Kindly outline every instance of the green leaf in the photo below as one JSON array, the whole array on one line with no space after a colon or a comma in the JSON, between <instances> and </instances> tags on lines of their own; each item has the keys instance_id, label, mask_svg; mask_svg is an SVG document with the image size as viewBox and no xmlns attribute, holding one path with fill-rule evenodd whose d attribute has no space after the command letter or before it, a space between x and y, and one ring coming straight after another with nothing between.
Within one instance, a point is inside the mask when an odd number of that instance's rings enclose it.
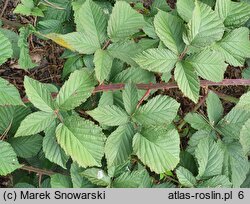
<instances>
[{"instance_id":1,"label":"green leaf","mask_svg":"<svg viewBox=\"0 0 250 204\"><path fill-rule=\"evenodd\" d=\"M0 65L6 62L8 58L11 58L13 54L13 52L12 48L11 43L7 37L1 32L3 31L0 31L0 46L1 44L0 51Z\"/></svg>"},{"instance_id":2,"label":"green leaf","mask_svg":"<svg viewBox=\"0 0 250 204\"><path fill-rule=\"evenodd\" d=\"M66 155L65 151L61 148L57 142L56 137L56 125L57 124L53 123L43 132L45 132L45 136L43 139L43 145L42 143L44 153L46 158L52 162L56 164L57 164L65 169L66 169L66 164L69 158L70 157Z\"/></svg>"},{"instance_id":3,"label":"green leaf","mask_svg":"<svg viewBox=\"0 0 250 204\"><path fill-rule=\"evenodd\" d=\"M226 17L225 21L224 22L225 26L230 27L238 27L242 26L249 20L250 16L250 5L249 3L241 2L231 2L230 9L230 11Z\"/></svg>"},{"instance_id":4,"label":"green leaf","mask_svg":"<svg viewBox=\"0 0 250 204\"><path fill-rule=\"evenodd\" d=\"M151 99L144 105L140 107L136 111L134 115L133 116L134 119L141 124L149 126L152 125L163 125L170 124L175 117L176 117L178 109L179 109L179 103L178 103L173 99L167 96L163 96L159 95Z\"/></svg>"},{"instance_id":5,"label":"green leaf","mask_svg":"<svg viewBox=\"0 0 250 204\"><path fill-rule=\"evenodd\" d=\"M199 188L230 188L232 187L232 183L230 182L228 177L224 175L217 175L219 176L215 176L210 179L209 179L205 181L204 181L197 186Z\"/></svg>"},{"instance_id":6,"label":"green leaf","mask_svg":"<svg viewBox=\"0 0 250 204\"><path fill-rule=\"evenodd\" d=\"M176 55L171 51L166 49L159 48L155 48L153 49L149 49L137 55L134 59L139 66L144 69L146 69L150 71L159 72L167 72L171 71L174 67L178 59L178 56Z\"/></svg>"},{"instance_id":7,"label":"green leaf","mask_svg":"<svg viewBox=\"0 0 250 204\"><path fill-rule=\"evenodd\" d=\"M125 108L128 114L131 115L135 112L137 104L138 104L138 95L136 86L133 84L129 83L125 85L125 89L122 94L124 105Z\"/></svg>"},{"instance_id":8,"label":"green leaf","mask_svg":"<svg viewBox=\"0 0 250 204\"><path fill-rule=\"evenodd\" d=\"M29 45L27 41L27 39L31 33L30 28L28 27L23 27L18 31L20 32L19 36L18 45L20 48L20 54L18 62L19 66L23 69L29 69L33 68L38 65L34 63L33 63L30 57L29 50Z\"/></svg>"},{"instance_id":9,"label":"green leaf","mask_svg":"<svg viewBox=\"0 0 250 204\"><path fill-rule=\"evenodd\" d=\"M220 18L224 21L230 13L231 7L231 2L233 1L229 0L219 0L221 1L216 1L216 3L215 10Z\"/></svg>"},{"instance_id":10,"label":"green leaf","mask_svg":"<svg viewBox=\"0 0 250 204\"><path fill-rule=\"evenodd\" d=\"M85 177L94 184L98 185L99 186L108 186L110 184L111 180L111 178L107 175L108 174L101 169L95 168L90 168L86 170L81 173L81 175L83 175Z\"/></svg>"},{"instance_id":11,"label":"green leaf","mask_svg":"<svg viewBox=\"0 0 250 204\"><path fill-rule=\"evenodd\" d=\"M182 62L183 63L179 62L176 65L175 71L174 74L176 83L177 81L178 86L180 89L184 94L186 96L196 103L198 102L199 96L199 92L200 88L199 79L193 67L188 63Z\"/></svg>"},{"instance_id":12,"label":"green leaf","mask_svg":"<svg viewBox=\"0 0 250 204\"><path fill-rule=\"evenodd\" d=\"M91 111L87 111L88 114L100 123L104 125L112 126L116 126L125 124L129 122L129 118L126 112L122 109L117 106L113 105L107 105L105 106L97 107L97 108Z\"/></svg>"},{"instance_id":13,"label":"green leaf","mask_svg":"<svg viewBox=\"0 0 250 204\"><path fill-rule=\"evenodd\" d=\"M203 78L214 82L219 82L223 80L224 78L224 73L226 69L227 65L224 61L223 57L220 54L220 53L213 51L205 50L199 53L195 54L194 54L188 57L186 60L188 62L194 67L198 74L199 75Z\"/></svg>"},{"instance_id":14,"label":"green leaf","mask_svg":"<svg viewBox=\"0 0 250 204\"><path fill-rule=\"evenodd\" d=\"M90 121L84 120L83 118L72 116L66 119L63 124L59 124L56 130L56 134L57 140L61 147L65 150L66 154L70 155L73 161L76 161L79 165L83 167L94 166L101 166L101 160L104 154L104 148L105 136L102 132L102 129Z\"/></svg>"},{"instance_id":15,"label":"green leaf","mask_svg":"<svg viewBox=\"0 0 250 204\"><path fill-rule=\"evenodd\" d=\"M129 172L125 172L117 178L112 182L112 187L115 188L143 188L150 187L144 184L146 183L150 183L151 181L150 177L148 175L147 171L143 170L136 170L138 171Z\"/></svg>"},{"instance_id":16,"label":"green leaf","mask_svg":"<svg viewBox=\"0 0 250 204\"><path fill-rule=\"evenodd\" d=\"M197 113L193 113L191 112L187 114L184 119L185 119L186 122L190 124L192 128L199 130L205 129L209 129L211 128L206 120L206 118L201 115Z\"/></svg>"},{"instance_id":17,"label":"green leaf","mask_svg":"<svg viewBox=\"0 0 250 204\"><path fill-rule=\"evenodd\" d=\"M150 127L142 130L142 132L135 135L133 141L133 148L135 153L142 162L146 165L153 171L157 173L163 173L169 170L173 170L179 162L180 145L180 141L178 133L175 129L158 128L154 127Z\"/></svg>"},{"instance_id":18,"label":"green leaf","mask_svg":"<svg viewBox=\"0 0 250 204\"><path fill-rule=\"evenodd\" d=\"M132 152L132 139L135 133L132 125L130 124L126 124L128 125L123 125L118 127L115 131L110 134L106 142L105 151L105 153L107 160L108 167L115 166L122 164L129 159L129 157Z\"/></svg>"},{"instance_id":19,"label":"green leaf","mask_svg":"<svg viewBox=\"0 0 250 204\"><path fill-rule=\"evenodd\" d=\"M63 35L54 33L52 33L45 35L45 37L52 40L58 44L72 51L81 53L82 54L92 54L97 50L101 48L99 42L94 39L94 36L92 36L88 33L86 34L78 32L74 32Z\"/></svg>"},{"instance_id":20,"label":"green leaf","mask_svg":"<svg viewBox=\"0 0 250 204\"><path fill-rule=\"evenodd\" d=\"M221 53L223 56L225 61L234 66L243 66L245 61L245 58L250 58L250 50L249 33L249 29L244 27L242 27L237 29L233 30L225 35L222 40L216 43L214 47L214 49Z\"/></svg>"},{"instance_id":21,"label":"green leaf","mask_svg":"<svg viewBox=\"0 0 250 204\"><path fill-rule=\"evenodd\" d=\"M82 176L81 174L84 170L84 168L77 166L79 165L75 162L73 162L70 169L70 174L73 185L73 188L91 188L95 187L95 185L91 183L88 179Z\"/></svg>"},{"instance_id":22,"label":"green leaf","mask_svg":"<svg viewBox=\"0 0 250 204\"><path fill-rule=\"evenodd\" d=\"M78 106L82 103L86 101L91 95L94 88L96 84L96 82L94 79L92 74L90 73L85 69L80 69L82 70L77 70L71 74L68 80L64 84L60 90L56 100L58 104L60 109L67 110L71 110Z\"/></svg>"},{"instance_id":23,"label":"green leaf","mask_svg":"<svg viewBox=\"0 0 250 204\"><path fill-rule=\"evenodd\" d=\"M20 97L20 95L18 91L15 86L10 83L6 80L0 77L0 106L12 105L16 106L17 105L24 105Z\"/></svg>"},{"instance_id":24,"label":"green leaf","mask_svg":"<svg viewBox=\"0 0 250 204\"><path fill-rule=\"evenodd\" d=\"M193 0L177 0L177 1L176 5L178 14L187 22L188 22L192 19L193 11L195 7L195 4Z\"/></svg>"},{"instance_id":25,"label":"green leaf","mask_svg":"<svg viewBox=\"0 0 250 204\"><path fill-rule=\"evenodd\" d=\"M68 176L57 173L57 174L52 175L51 178L51 187L54 188L72 188L72 183L70 177Z\"/></svg>"},{"instance_id":26,"label":"green leaf","mask_svg":"<svg viewBox=\"0 0 250 204\"><path fill-rule=\"evenodd\" d=\"M234 109L241 110L250 111L249 109L250 107L250 91L248 91L248 92L244 94L241 96L239 101L234 108Z\"/></svg>"},{"instance_id":27,"label":"green leaf","mask_svg":"<svg viewBox=\"0 0 250 204\"><path fill-rule=\"evenodd\" d=\"M250 153L250 136L249 132L250 126L250 118L243 126L240 132L240 140L239 140L242 146L244 154L247 155L249 155Z\"/></svg>"},{"instance_id":28,"label":"green leaf","mask_svg":"<svg viewBox=\"0 0 250 204\"><path fill-rule=\"evenodd\" d=\"M195 154L195 151L200 141L205 138L210 137L211 137L210 133L208 131L201 129L203 130L200 130L194 133L191 137L188 142L187 152L188 152L193 155Z\"/></svg>"},{"instance_id":29,"label":"green leaf","mask_svg":"<svg viewBox=\"0 0 250 204\"><path fill-rule=\"evenodd\" d=\"M222 171L223 160L224 156L223 152L216 142L214 142L212 138L206 137L200 141L195 151L195 156L199 165L199 173L197 177L198 179L203 178L205 178L213 176L220 175Z\"/></svg>"},{"instance_id":30,"label":"green leaf","mask_svg":"<svg viewBox=\"0 0 250 204\"><path fill-rule=\"evenodd\" d=\"M66 79L64 78L67 78L65 77L72 73L76 70L78 70L84 67L84 64L82 56L78 55L76 56L74 56L67 59L64 64L62 78Z\"/></svg>"},{"instance_id":31,"label":"green leaf","mask_svg":"<svg viewBox=\"0 0 250 204\"><path fill-rule=\"evenodd\" d=\"M105 40L107 38L107 34L106 30L107 26L107 17L104 13L100 6L95 3L91 0L86 0L84 4L81 5L79 9L76 10L74 14L75 18L76 28L77 31L92 36L93 41L97 42L101 45Z\"/></svg>"},{"instance_id":32,"label":"green leaf","mask_svg":"<svg viewBox=\"0 0 250 204\"><path fill-rule=\"evenodd\" d=\"M28 136L39 133L40 132L44 130L55 120L56 116L53 112L51 113L44 112L40 111L38 111L27 116L21 123L15 135L15 137L24 136Z\"/></svg>"},{"instance_id":33,"label":"green leaf","mask_svg":"<svg viewBox=\"0 0 250 204\"><path fill-rule=\"evenodd\" d=\"M1 154L0 161L1 165L0 166L0 175L5 176L10 173L21 167L21 166L18 162L16 154L10 144L6 142L0 140L0 156Z\"/></svg>"},{"instance_id":34,"label":"green leaf","mask_svg":"<svg viewBox=\"0 0 250 204\"><path fill-rule=\"evenodd\" d=\"M176 171L177 177L181 185L185 186L186 187L191 187L189 188L195 187L196 183L196 179L190 171L180 166Z\"/></svg>"},{"instance_id":35,"label":"green leaf","mask_svg":"<svg viewBox=\"0 0 250 204\"><path fill-rule=\"evenodd\" d=\"M161 11L160 10L156 16L155 15L154 22L155 30L157 34L163 43L172 51L176 54L178 55L178 54L182 53L183 49L184 49L185 45L182 39L182 35L184 30L184 25L183 23L178 17L168 13Z\"/></svg>"},{"instance_id":36,"label":"green leaf","mask_svg":"<svg viewBox=\"0 0 250 204\"><path fill-rule=\"evenodd\" d=\"M100 82L98 83L103 83L103 81L109 78L110 72L112 67L113 59L108 52L108 51L100 49L99 49L95 52L94 56L95 72L97 79Z\"/></svg>"},{"instance_id":37,"label":"green leaf","mask_svg":"<svg viewBox=\"0 0 250 204\"><path fill-rule=\"evenodd\" d=\"M213 125L217 124L221 119L223 116L224 110L221 102L219 98L214 92L210 91L209 90L208 96L206 100L207 108L207 112L210 123Z\"/></svg>"},{"instance_id":38,"label":"green leaf","mask_svg":"<svg viewBox=\"0 0 250 204\"><path fill-rule=\"evenodd\" d=\"M42 146L42 140L43 140L42 136L38 135L32 135L34 136L25 137L11 138L7 141L10 143L17 155L18 156L24 158L29 158L34 156L41 150Z\"/></svg>"},{"instance_id":39,"label":"green leaf","mask_svg":"<svg viewBox=\"0 0 250 204\"><path fill-rule=\"evenodd\" d=\"M195 47L205 47L222 38L224 31L224 27L223 22L219 17L216 12L211 9L212 8L207 5L202 3L198 3L196 0L195 4L195 8L193 12L192 19L189 21L188 26L187 34L186 38L185 43L189 44Z\"/></svg>"},{"instance_id":40,"label":"green leaf","mask_svg":"<svg viewBox=\"0 0 250 204\"><path fill-rule=\"evenodd\" d=\"M28 77L29 76L25 76L24 81L24 85L25 91L30 101L34 106L43 111L48 112L53 112L54 108L54 106L50 91L47 88L45 84L41 83L40 82Z\"/></svg>"},{"instance_id":41,"label":"green leaf","mask_svg":"<svg viewBox=\"0 0 250 204\"><path fill-rule=\"evenodd\" d=\"M123 1L117 1L114 6L112 13L108 22L108 26L107 31L108 29L108 34L112 41L118 41L122 39L126 38L137 32L143 27L145 22L143 16L139 13L132 9L129 4Z\"/></svg>"}]
</instances>

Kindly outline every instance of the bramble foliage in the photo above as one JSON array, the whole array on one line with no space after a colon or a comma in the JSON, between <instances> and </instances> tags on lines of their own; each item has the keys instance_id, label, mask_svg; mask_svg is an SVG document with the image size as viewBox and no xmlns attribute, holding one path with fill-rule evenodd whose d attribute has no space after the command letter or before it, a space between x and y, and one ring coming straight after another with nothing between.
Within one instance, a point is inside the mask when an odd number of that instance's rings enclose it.
<instances>
[{"instance_id":1,"label":"bramble foliage","mask_svg":"<svg viewBox=\"0 0 250 204\"><path fill-rule=\"evenodd\" d=\"M40 187L112 187L116 188L169 187L249 187L249 176L250 136L250 92L245 93L231 111L225 115L221 99L210 90L205 102L207 113L189 112L184 119L188 126L177 128L176 123L179 119L178 112L180 105L175 99L151 90L140 90L136 84L149 84L161 80L167 82L172 77L184 95L197 104L200 97L200 80L204 79L214 82L221 82L228 65L243 67L250 56L249 26L250 10L250 1L217 0L212 1L196 0L178 0L175 9L171 9L164 0L155 0L150 8L145 8L140 1L134 1L133 7L128 3L132 1L54 0L49 2L36 0L32 1L22 0L13 12L37 17L37 26L28 25L19 29L19 36L12 31L0 28L0 65L12 58L17 59L20 68L28 70L37 66L30 57L28 39L30 35L35 35L43 40L50 39L66 49L62 57L66 59L62 75L65 83L59 88L52 84L44 84L25 75L24 80L24 89L29 102L22 100L17 89L5 79L0 78L0 175L14 174L14 185L19 187L38 186L36 177L28 176L21 171L23 165L52 170L57 173L43 176ZM96 87L114 83L123 83L122 90L96 90ZM243 72L243 77L249 79L249 68ZM172 177L179 183L171 183L167 177ZM181 145L182 140L189 141L185 146Z\"/></svg>"}]
</instances>

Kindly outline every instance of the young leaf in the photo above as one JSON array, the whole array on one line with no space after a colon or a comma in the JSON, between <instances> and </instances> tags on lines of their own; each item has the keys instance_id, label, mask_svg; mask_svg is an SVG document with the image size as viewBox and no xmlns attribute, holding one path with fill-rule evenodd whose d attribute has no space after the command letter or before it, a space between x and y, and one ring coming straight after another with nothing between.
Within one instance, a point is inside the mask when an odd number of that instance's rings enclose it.
<instances>
[{"instance_id":1,"label":"young leaf","mask_svg":"<svg viewBox=\"0 0 250 204\"><path fill-rule=\"evenodd\" d=\"M53 123L43 132L45 132L45 136L43 139L43 145L42 143L44 153L46 158L52 162L56 164L57 164L65 169L66 169L66 164L69 158L70 157L66 155L65 151L61 148L57 142L56 137L56 125L57 124Z\"/></svg>"},{"instance_id":2,"label":"young leaf","mask_svg":"<svg viewBox=\"0 0 250 204\"><path fill-rule=\"evenodd\" d=\"M21 123L15 135L15 137L24 136L28 136L36 134L44 130L54 121L56 117L54 113L53 112L49 113L40 111L38 111L27 116Z\"/></svg>"},{"instance_id":3,"label":"young leaf","mask_svg":"<svg viewBox=\"0 0 250 204\"><path fill-rule=\"evenodd\" d=\"M84 4L81 5L79 9L75 10L75 14L74 12L75 17L76 29L77 31L92 36L93 40L97 42L101 45L105 40L107 38L107 34L106 30L107 26L107 17L104 13L100 6L91 0L86 0Z\"/></svg>"},{"instance_id":4,"label":"young leaf","mask_svg":"<svg viewBox=\"0 0 250 204\"><path fill-rule=\"evenodd\" d=\"M130 5L127 3L123 1L117 1L114 6L112 13L108 22L108 34L112 41L118 41L122 39L126 38L137 32L143 27L145 22L143 16L139 13L132 9Z\"/></svg>"},{"instance_id":5,"label":"young leaf","mask_svg":"<svg viewBox=\"0 0 250 204\"><path fill-rule=\"evenodd\" d=\"M11 43L7 37L0 31L0 46L1 44L0 51L0 65L7 61L7 59L12 57L13 53L12 47Z\"/></svg>"},{"instance_id":6,"label":"young leaf","mask_svg":"<svg viewBox=\"0 0 250 204\"><path fill-rule=\"evenodd\" d=\"M143 129L141 133L137 133L134 137L133 142L133 148L135 153L142 162L146 165L153 171L157 173L163 173L169 170L173 170L179 162L179 156L180 150L179 146L180 142L178 132L174 129L159 128L153 127Z\"/></svg>"},{"instance_id":7,"label":"young leaf","mask_svg":"<svg viewBox=\"0 0 250 204\"><path fill-rule=\"evenodd\" d=\"M240 132L240 140L239 140L242 146L244 154L247 155L249 155L250 153L250 135L249 131L250 125L250 118L243 126Z\"/></svg>"},{"instance_id":8,"label":"young leaf","mask_svg":"<svg viewBox=\"0 0 250 204\"><path fill-rule=\"evenodd\" d=\"M51 176L51 187L54 188L72 188L72 184L71 180L69 176L64 175L57 173L59 174L55 174Z\"/></svg>"},{"instance_id":9,"label":"young leaf","mask_svg":"<svg viewBox=\"0 0 250 204\"><path fill-rule=\"evenodd\" d=\"M94 184L98 185L99 186L108 186L110 184L111 180L111 178L107 175L108 174L101 169L95 168L90 168L88 169L87 169L81 173L81 175L88 179L90 181Z\"/></svg>"},{"instance_id":10,"label":"young leaf","mask_svg":"<svg viewBox=\"0 0 250 204\"><path fill-rule=\"evenodd\" d=\"M213 51L205 50L201 52L190 56L185 60L188 62L194 67L198 74L199 75L203 78L211 81L218 82L222 81L224 77L224 73L226 69L227 65L224 61L223 57L220 54L220 53Z\"/></svg>"},{"instance_id":11,"label":"young leaf","mask_svg":"<svg viewBox=\"0 0 250 204\"><path fill-rule=\"evenodd\" d=\"M64 35L53 33L52 33L45 35L45 37L52 40L58 44L72 51L81 53L82 54L93 54L97 49L101 48L101 47L98 41L95 40L94 36L91 36L88 32L87 34L78 32L73 32Z\"/></svg>"},{"instance_id":12,"label":"young leaf","mask_svg":"<svg viewBox=\"0 0 250 204\"><path fill-rule=\"evenodd\" d=\"M96 81L94 79L92 74L90 73L85 69L80 69L82 70L77 70L71 74L67 82L66 81L60 90L58 95L56 101L58 104L60 109L67 110L71 110L78 106L82 103L86 101L91 95L95 85L96 85Z\"/></svg>"},{"instance_id":13,"label":"young leaf","mask_svg":"<svg viewBox=\"0 0 250 204\"><path fill-rule=\"evenodd\" d=\"M178 56L171 51L166 49L156 48L152 49L149 49L137 55L134 59L139 66L144 69L146 69L150 71L159 72L167 72L171 71L174 67L178 59Z\"/></svg>"},{"instance_id":14,"label":"young leaf","mask_svg":"<svg viewBox=\"0 0 250 204\"><path fill-rule=\"evenodd\" d=\"M213 139L206 137L200 141L195 151L195 156L199 165L199 173L197 177L198 179L203 178L207 178L213 176L219 175L222 173L222 169L224 154L218 144L213 141Z\"/></svg>"},{"instance_id":15,"label":"young leaf","mask_svg":"<svg viewBox=\"0 0 250 204\"><path fill-rule=\"evenodd\" d=\"M29 52L29 43L28 45L27 39L29 36L31 32L29 28L27 27L23 27L18 31L20 31L18 43L18 45L20 48L20 54L18 62L19 66L23 69L29 69L33 68L38 64L33 63L30 57Z\"/></svg>"},{"instance_id":16,"label":"young leaf","mask_svg":"<svg viewBox=\"0 0 250 204\"><path fill-rule=\"evenodd\" d=\"M115 166L122 164L126 161L127 161L129 157L132 152L132 139L135 133L134 134L133 126L130 124L126 124L128 125L123 125L118 127L115 131L110 134L106 142L105 151L105 153L107 160L108 167Z\"/></svg>"},{"instance_id":17,"label":"young leaf","mask_svg":"<svg viewBox=\"0 0 250 204\"><path fill-rule=\"evenodd\" d=\"M199 96L199 92L200 88L199 79L193 67L188 63L182 62L183 63L179 62L176 65L175 71L174 74L176 83L177 81L178 86L183 93L189 98L196 103L198 102Z\"/></svg>"},{"instance_id":18,"label":"young leaf","mask_svg":"<svg viewBox=\"0 0 250 204\"><path fill-rule=\"evenodd\" d=\"M163 43L172 51L176 54L180 54L183 50L185 46L185 45L182 39L183 29L184 31L184 25L183 23L178 17L162 11L159 11L157 15L155 17L154 22L155 30L157 34Z\"/></svg>"},{"instance_id":19,"label":"young leaf","mask_svg":"<svg viewBox=\"0 0 250 204\"><path fill-rule=\"evenodd\" d=\"M25 91L30 101L34 106L43 111L48 112L53 112L54 108L53 100L52 99L51 94L47 88L45 84L40 83L40 82L28 77L29 76L25 76L24 81L24 85Z\"/></svg>"},{"instance_id":20,"label":"young leaf","mask_svg":"<svg viewBox=\"0 0 250 204\"><path fill-rule=\"evenodd\" d=\"M136 86L133 84L129 83L125 85L125 89L122 94L124 105L125 108L128 114L131 115L135 112L137 104L138 104L138 95Z\"/></svg>"},{"instance_id":21,"label":"young leaf","mask_svg":"<svg viewBox=\"0 0 250 204\"><path fill-rule=\"evenodd\" d=\"M101 124L111 126L117 126L125 124L129 122L129 118L126 112L122 109L117 106L113 105L106 105L108 106L104 106L98 107L95 109L91 111L87 111L87 113Z\"/></svg>"},{"instance_id":22,"label":"young leaf","mask_svg":"<svg viewBox=\"0 0 250 204\"><path fill-rule=\"evenodd\" d=\"M95 52L94 56L95 72L97 79L100 83L103 83L103 81L109 78L109 75L112 67L113 59L110 55L108 51L100 49L99 49Z\"/></svg>"},{"instance_id":23,"label":"young leaf","mask_svg":"<svg viewBox=\"0 0 250 204\"><path fill-rule=\"evenodd\" d=\"M11 105L15 105L13 106L20 105L24 105L20 97L20 95L18 91L15 86L10 83L6 80L0 77L0 106Z\"/></svg>"},{"instance_id":24,"label":"young leaf","mask_svg":"<svg viewBox=\"0 0 250 204\"><path fill-rule=\"evenodd\" d=\"M154 125L157 126L163 125L170 124L175 117L179 108L179 103L178 103L173 99L167 96L163 96L159 95L149 100L146 104L142 106L138 109L137 110L133 116L134 119L141 124L148 126Z\"/></svg>"},{"instance_id":25,"label":"young leaf","mask_svg":"<svg viewBox=\"0 0 250 204\"><path fill-rule=\"evenodd\" d=\"M17 158L16 154L10 144L1 140L0 141L0 156L1 154L0 161L1 165L0 166L0 175L5 176L10 173L21 167L21 166L18 161Z\"/></svg>"},{"instance_id":26,"label":"young leaf","mask_svg":"<svg viewBox=\"0 0 250 204\"><path fill-rule=\"evenodd\" d=\"M17 155L18 156L24 158L29 158L34 156L41 150L43 137L39 135L31 135L33 136L25 137L11 138L7 141L10 143Z\"/></svg>"},{"instance_id":27,"label":"young leaf","mask_svg":"<svg viewBox=\"0 0 250 204\"><path fill-rule=\"evenodd\" d=\"M221 102L219 98L216 94L211 91L210 91L206 100L207 108L207 112L210 123L213 125L217 124L221 119L223 116L224 110Z\"/></svg>"},{"instance_id":28,"label":"young leaf","mask_svg":"<svg viewBox=\"0 0 250 204\"><path fill-rule=\"evenodd\" d=\"M204 181L197 186L199 188L230 188L232 187L232 183L230 182L228 177L224 175L217 175L219 176L215 176L210 179Z\"/></svg>"},{"instance_id":29,"label":"young leaf","mask_svg":"<svg viewBox=\"0 0 250 204\"><path fill-rule=\"evenodd\" d=\"M224 27L223 22L219 17L215 11L214 11L207 5L196 1L195 4L195 8L193 12L192 18L189 22L188 24L187 37L186 43L196 47L204 47L209 45L216 41L220 40L222 38L224 31Z\"/></svg>"},{"instance_id":30,"label":"young leaf","mask_svg":"<svg viewBox=\"0 0 250 204\"><path fill-rule=\"evenodd\" d=\"M61 147L65 150L66 154L70 155L73 161L75 161L81 166L85 168L89 166L101 166L101 160L104 154L104 148L105 136L102 132L102 129L90 121L85 120L82 118L75 116L71 116L66 119L63 124L59 124L56 130L56 134L57 140Z\"/></svg>"},{"instance_id":31,"label":"young leaf","mask_svg":"<svg viewBox=\"0 0 250 204\"><path fill-rule=\"evenodd\" d=\"M180 166L176 171L177 177L180 183L185 187L191 187L189 188L195 187L197 181L196 180L196 179L190 171Z\"/></svg>"},{"instance_id":32,"label":"young leaf","mask_svg":"<svg viewBox=\"0 0 250 204\"><path fill-rule=\"evenodd\" d=\"M245 61L245 58L249 58L250 56L250 50L249 33L249 29L247 28L242 27L237 29L233 30L225 35L222 40L216 43L214 47L214 49L221 53L223 56L225 61L234 66L243 66Z\"/></svg>"},{"instance_id":33,"label":"young leaf","mask_svg":"<svg viewBox=\"0 0 250 204\"><path fill-rule=\"evenodd\" d=\"M176 5L178 14L187 22L188 22L192 19L193 11L195 7L195 4L193 0L177 0L177 1Z\"/></svg>"}]
</instances>

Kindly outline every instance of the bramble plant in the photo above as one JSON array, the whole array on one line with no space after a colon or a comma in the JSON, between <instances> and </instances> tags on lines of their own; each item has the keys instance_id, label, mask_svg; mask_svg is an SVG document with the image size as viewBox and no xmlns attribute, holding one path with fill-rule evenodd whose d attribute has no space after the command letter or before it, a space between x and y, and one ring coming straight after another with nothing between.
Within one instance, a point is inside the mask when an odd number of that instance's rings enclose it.
<instances>
[{"instance_id":1,"label":"bramble plant","mask_svg":"<svg viewBox=\"0 0 250 204\"><path fill-rule=\"evenodd\" d=\"M24 76L24 88L26 96L22 99L17 88L4 78L0 78L0 175L5 176L9 174L13 175L13 187L79 187L147 188L154 187L164 188L177 187L250 187L249 159L250 151L250 91L243 94L239 100L232 97L219 94L210 90L210 86L250 85L249 68L245 69L243 73L244 79L223 79L228 66L244 67L250 55L249 26L250 12L250 1L237 2L229 0L177 0L175 9L170 8L165 0L156 0L147 8L139 1L108 1L76 0L30 1L22 0L13 12L36 17L36 24L22 26L19 30L19 35L10 30L0 27L0 65L12 58L17 59L20 69L28 70L36 67L29 54L29 36L35 36L42 40L51 40L65 48L62 58L66 58L61 76L64 82L61 87L51 84L42 83L28 76ZM185 96L197 105L182 120L179 113L181 103L157 90L179 88ZM221 99L228 100L236 104L227 114L224 110ZM206 112L197 111L202 105L206 105ZM201 86L206 91L205 96L200 96ZM28 176L25 171L35 172Z\"/></svg>"}]
</instances>

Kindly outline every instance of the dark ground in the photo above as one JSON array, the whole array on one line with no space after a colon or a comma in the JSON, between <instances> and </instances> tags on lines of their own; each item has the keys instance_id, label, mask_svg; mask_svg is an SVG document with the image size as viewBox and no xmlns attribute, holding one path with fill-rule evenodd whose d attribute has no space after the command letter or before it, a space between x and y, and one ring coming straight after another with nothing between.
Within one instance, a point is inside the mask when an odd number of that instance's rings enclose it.
<instances>
[{"instance_id":1,"label":"dark ground","mask_svg":"<svg viewBox=\"0 0 250 204\"><path fill-rule=\"evenodd\" d=\"M17 68L17 61L11 60L0 66L0 76L8 80L16 86L19 90L22 96L24 96L23 81L24 75L27 75L40 81L41 82L54 83L61 86L61 73L63 66L64 60L60 59L60 55L62 54L63 50L62 48L53 43L39 40L35 37L30 39L30 52L32 59L36 61L39 65L38 67L29 71L25 71ZM182 117L188 112L193 110L195 104L188 99L183 96L180 90L176 89L165 91L159 91L158 93L166 94L174 98L181 103L181 108L179 113ZM33 24L34 18L30 17L26 17L13 14L13 11L18 1L10 0L4 12L2 17L9 20L14 21L21 23L29 23ZM238 98L244 93L246 92L246 87L240 86L230 86L228 87L214 87L214 91L215 90L221 93L226 94ZM225 74L225 78L241 78L241 73L243 68L235 67L228 67L228 68ZM0 188L9 186L10 182L10 177L0 177ZM223 101L224 108L226 113L232 108L234 104L229 102ZM176 0L168 0L169 5L174 9ZM0 15L1 15L5 0L0 1ZM204 104L200 107L200 111L206 112L206 108ZM148 6L152 0L146 0ZM12 28L7 26L6 28L18 31ZM201 95L204 95L204 90L201 90Z\"/></svg>"}]
</instances>

